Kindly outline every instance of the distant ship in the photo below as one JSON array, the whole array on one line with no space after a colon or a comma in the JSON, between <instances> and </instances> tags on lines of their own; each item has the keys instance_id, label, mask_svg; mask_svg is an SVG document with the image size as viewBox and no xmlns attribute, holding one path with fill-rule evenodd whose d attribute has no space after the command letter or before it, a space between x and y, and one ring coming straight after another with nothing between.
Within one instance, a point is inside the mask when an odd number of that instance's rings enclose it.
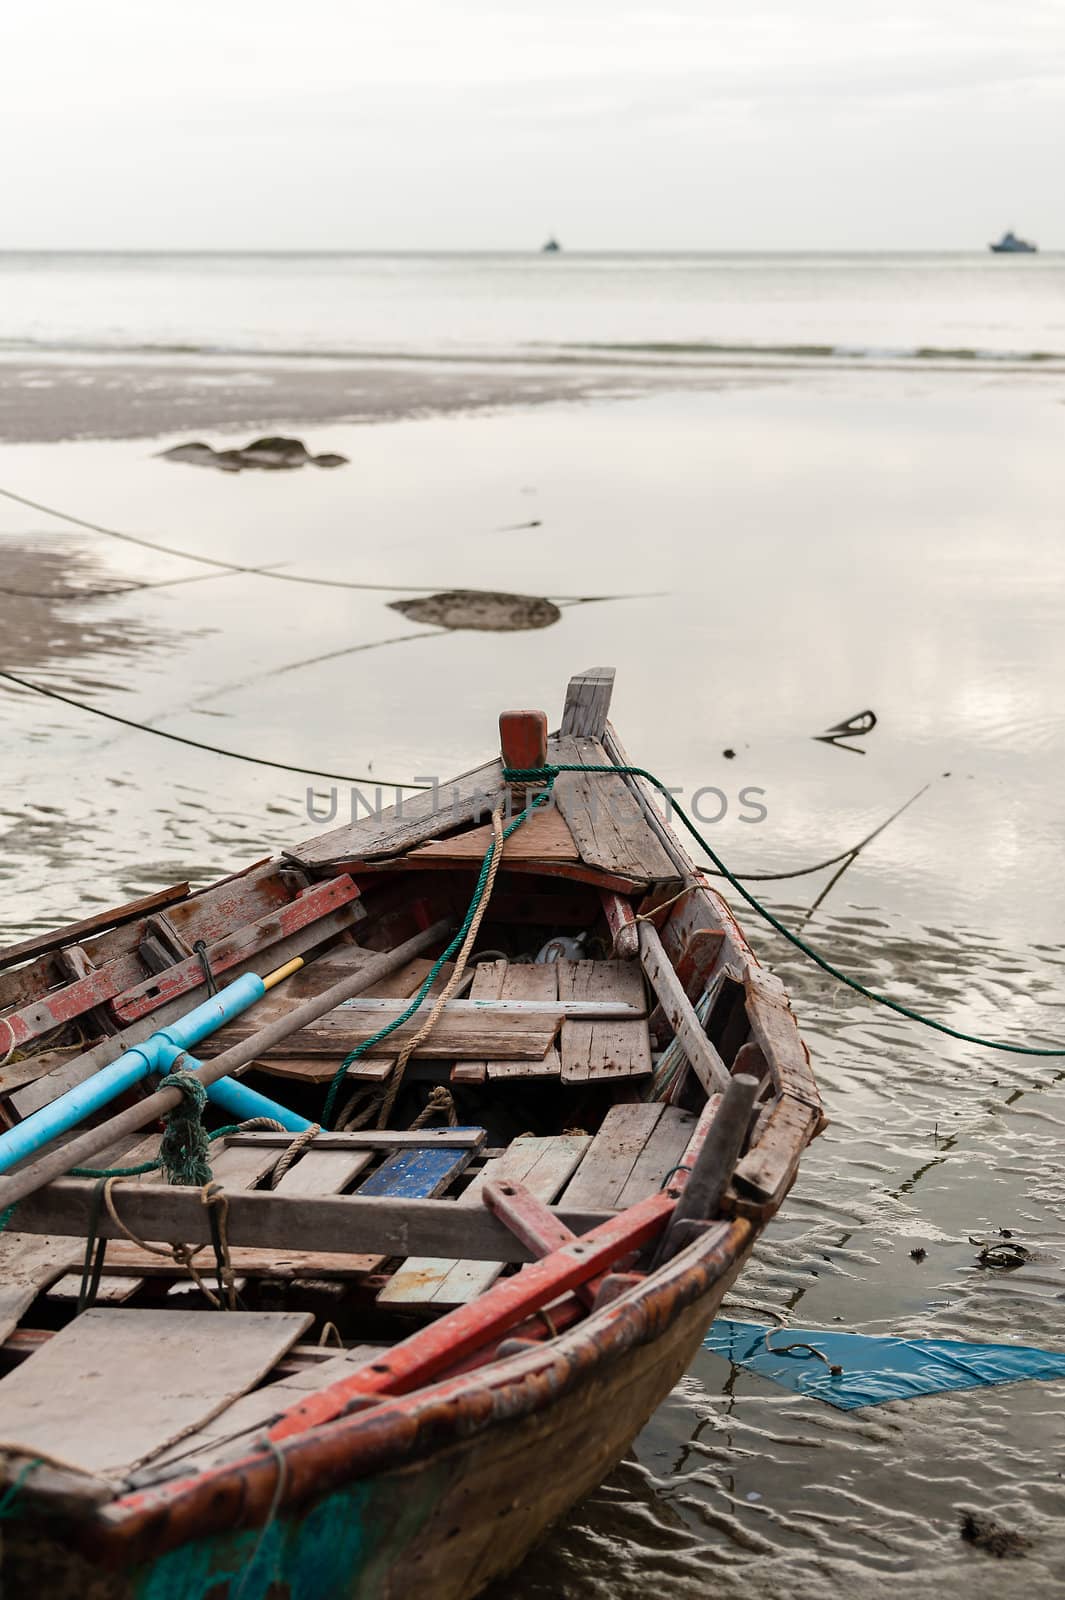
<instances>
[{"instance_id":1,"label":"distant ship","mask_svg":"<svg viewBox=\"0 0 1065 1600\"><path fill-rule=\"evenodd\" d=\"M1025 240L1015 235L1011 230L1007 230L999 241L990 244L989 248L992 253L1036 253L1038 248L1036 244Z\"/></svg>"},{"instance_id":2,"label":"distant ship","mask_svg":"<svg viewBox=\"0 0 1065 1600\"><path fill-rule=\"evenodd\" d=\"M541 253L559 253L562 247L556 238L550 237L541 248Z\"/></svg>"}]
</instances>

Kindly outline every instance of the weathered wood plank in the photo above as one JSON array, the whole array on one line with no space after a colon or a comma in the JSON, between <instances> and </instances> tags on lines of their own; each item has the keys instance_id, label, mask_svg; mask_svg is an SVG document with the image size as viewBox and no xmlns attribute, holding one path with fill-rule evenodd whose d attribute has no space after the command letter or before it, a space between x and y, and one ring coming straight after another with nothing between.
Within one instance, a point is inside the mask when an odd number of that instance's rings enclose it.
<instances>
[{"instance_id":1,"label":"weathered wood plank","mask_svg":"<svg viewBox=\"0 0 1065 1600\"><path fill-rule=\"evenodd\" d=\"M609 1109L580 1166L564 1192L565 1204L616 1210L619 1197L631 1177L637 1161L658 1125L665 1109L661 1103L637 1103L615 1104Z\"/></svg>"},{"instance_id":2,"label":"weathered wood plank","mask_svg":"<svg viewBox=\"0 0 1065 1600\"><path fill-rule=\"evenodd\" d=\"M572 834L563 816L554 806L547 806L536 811L504 842L502 862L507 866L523 863L578 863L580 855ZM409 853L411 865L480 865L492 840L492 826L487 825L423 845Z\"/></svg>"},{"instance_id":3,"label":"weathered wood plank","mask_svg":"<svg viewBox=\"0 0 1065 1600\"><path fill-rule=\"evenodd\" d=\"M207 994L204 985L200 990L174 1000L82 1053L68 1060L42 1077L11 1093L10 1103L19 1117L26 1117L89 1077L102 1066L110 1064L132 1046L149 1037L153 1032L184 1015ZM345 931L357 919L354 901L273 946L271 954L272 964L279 965L297 956L301 956ZM230 982L249 971L257 971L262 964L257 956L240 963L226 975Z\"/></svg>"},{"instance_id":4,"label":"weathered wood plank","mask_svg":"<svg viewBox=\"0 0 1065 1600\"><path fill-rule=\"evenodd\" d=\"M415 1046L414 1058L457 1060L476 1057L507 1059L540 1059L550 1047L562 1022L561 1013L443 1013L431 1034ZM337 1064L345 1053L373 1038L385 1020L372 1014L339 1007L262 1053L257 1059L267 1063L275 1052L285 1058L301 1055L328 1054ZM196 1052L200 1059L209 1060L258 1031L259 1025L253 1016L246 1023L234 1022L221 1034L204 1043ZM366 1053L372 1057L387 1056L394 1058L399 1048L415 1036L424 1023L427 1012L418 1014L386 1037L370 1045Z\"/></svg>"},{"instance_id":5,"label":"weathered wood plank","mask_svg":"<svg viewBox=\"0 0 1065 1600\"><path fill-rule=\"evenodd\" d=\"M564 1082L648 1075L653 1069L646 1021L610 1022L587 1022L567 1019L562 1026L560 1041L561 1073ZM616 999L641 1010L645 1005L642 971L635 963L623 961L557 962L559 997L564 1000Z\"/></svg>"},{"instance_id":6,"label":"weathered wood plank","mask_svg":"<svg viewBox=\"0 0 1065 1600\"><path fill-rule=\"evenodd\" d=\"M613 667L599 667L586 670L571 679L567 688L561 727L562 734L601 739L606 728L616 671Z\"/></svg>"},{"instance_id":7,"label":"weathered wood plank","mask_svg":"<svg viewBox=\"0 0 1065 1600\"><path fill-rule=\"evenodd\" d=\"M307 889L286 905L207 944L205 954L217 979L241 962L262 955L281 940L346 905L355 903L355 916L362 916L366 913L358 903L360 891L350 877L343 875ZM116 996L112 1009L121 1022L131 1022L157 1009L163 1003L187 994L203 983L203 966L199 956L193 956L134 985Z\"/></svg>"},{"instance_id":8,"label":"weathered wood plank","mask_svg":"<svg viewBox=\"0 0 1065 1600\"><path fill-rule=\"evenodd\" d=\"M448 1127L404 1131L367 1129L350 1132L335 1132L323 1131L317 1134L311 1148L314 1152L337 1150L341 1151L386 1150L432 1146L450 1149L477 1149L483 1145L486 1132L480 1127ZM229 1136L226 1147L249 1145L265 1150L272 1149L279 1155L292 1141L292 1133L268 1131L250 1131Z\"/></svg>"},{"instance_id":9,"label":"weathered wood plank","mask_svg":"<svg viewBox=\"0 0 1065 1600\"><path fill-rule=\"evenodd\" d=\"M760 1047L778 1088L820 1110L821 1100L809 1063L809 1056L801 1037L783 985L776 976L752 964L745 973L746 1009L752 1036Z\"/></svg>"},{"instance_id":10,"label":"weathered wood plank","mask_svg":"<svg viewBox=\"0 0 1065 1600\"><path fill-rule=\"evenodd\" d=\"M60 1461L90 1473L121 1473L204 1423L254 1384L314 1321L309 1313L231 1313L218 1317L183 1311L93 1309L85 1312L0 1382L0 1432L3 1444Z\"/></svg>"},{"instance_id":11,"label":"weathered wood plank","mask_svg":"<svg viewBox=\"0 0 1065 1600\"><path fill-rule=\"evenodd\" d=\"M665 1180L684 1162L685 1153L697 1125L695 1114L667 1104L636 1160L630 1175L616 1196L614 1204L621 1210L662 1189Z\"/></svg>"},{"instance_id":12,"label":"weathered wood plank","mask_svg":"<svg viewBox=\"0 0 1065 1600\"><path fill-rule=\"evenodd\" d=\"M546 1138L525 1138L513 1142L502 1156L487 1162L456 1203L462 1207L481 1206L484 1184L492 1179L508 1178L523 1182L541 1200L552 1202L579 1163L591 1140L587 1136L563 1135ZM404 1262L378 1296L378 1303L394 1306L429 1304L439 1306L466 1303L488 1288L504 1270L504 1263L429 1257L413 1257Z\"/></svg>"},{"instance_id":13,"label":"weathered wood plank","mask_svg":"<svg viewBox=\"0 0 1065 1600\"><path fill-rule=\"evenodd\" d=\"M569 772L560 774L554 788L555 801L572 834L583 863L637 884L677 880L677 870L649 825L643 810L621 776ZM561 736L551 741L549 759L552 763L597 766L611 765L602 745L593 739Z\"/></svg>"},{"instance_id":14,"label":"weathered wood plank","mask_svg":"<svg viewBox=\"0 0 1065 1600\"><path fill-rule=\"evenodd\" d=\"M260 1190L228 1193L227 1229L232 1248L256 1247L290 1251L318 1249L324 1240L335 1253L464 1257L483 1260L528 1261L531 1255L487 1209L461 1207L448 1200L397 1200L360 1194L335 1197L288 1197ZM209 1220L198 1190L144 1183L116 1188L113 1198L119 1215L142 1239L210 1244ZM64 1178L27 1197L20 1203L19 1220L23 1234L65 1235L84 1241L94 1187L92 1181ZM565 1207L558 1212L561 1221L575 1233L584 1233L602 1221L605 1213ZM122 1234L106 1214L99 1220L99 1235L111 1239Z\"/></svg>"},{"instance_id":15,"label":"weathered wood plank","mask_svg":"<svg viewBox=\"0 0 1065 1600\"><path fill-rule=\"evenodd\" d=\"M354 863L402 853L429 840L488 817L503 791L501 761L494 760L433 789L348 825L331 830L299 845L291 854L301 863L314 868L341 863Z\"/></svg>"},{"instance_id":16,"label":"weathered wood plank","mask_svg":"<svg viewBox=\"0 0 1065 1600\"><path fill-rule=\"evenodd\" d=\"M153 1458L147 1471L176 1460L186 1462L191 1470L206 1470L232 1453L235 1443L244 1436L270 1422L310 1390L342 1379L363 1364L374 1361L387 1346L362 1344L319 1362L309 1369L260 1387L236 1400L203 1427Z\"/></svg>"},{"instance_id":17,"label":"weathered wood plank","mask_svg":"<svg viewBox=\"0 0 1065 1600\"><path fill-rule=\"evenodd\" d=\"M296 994L286 985L256 1009L254 1031L290 1011L293 1001L313 998L350 973L357 972L378 953L350 946L341 957L339 952L318 960L290 981L301 985L301 992ZM313 1083L330 1082L339 1063L330 1053L298 1054L290 1043L292 1036L256 1063L267 1074ZM367 998L408 1000L422 987L435 962L419 956L366 990ZM370 1060L364 1056L348 1067L347 1078L355 1082L378 1082L389 1077L395 1057L395 1053ZM240 1017L204 1044L199 1053L204 1059L249 1035L250 1025L242 1028ZM453 962L444 964L430 991L431 998L445 986L453 971Z\"/></svg>"},{"instance_id":18,"label":"weathered wood plank","mask_svg":"<svg viewBox=\"0 0 1065 1600\"><path fill-rule=\"evenodd\" d=\"M478 969L470 997L473 1004L489 1002L508 1003L519 1001L546 1004L558 1001L557 971L554 964L501 963L483 963ZM499 1050L489 1059L458 1062L452 1072L452 1082L484 1081L485 1077L508 1076L557 1076L561 1070L559 1054L553 1041L539 1057L516 1062Z\"/></svg>"},{"instance_id":19,"label":"weathered wood plank","mask_svg":"<svg viewBox=\"0 0 1065 1600\"><path fill-rule=\"evenodd\" d=\"M450 1149L429 1145L395 1151L359 1188L360 1196L388 1197L396 1200L429 1198L442 1194L470 1163L474 1154L474 1148Z\"/></svg>"},{"instance_id":20,"label":"weathered wood plank","mask_svg":"<svg viewBox=\"0 0 1065 1600\"><path fill-rule=\"evenodd\" d=\"M122 926L186 898L190 891L190 883L184 882L147 895L72 923L46 934L35 935L26 940L0 949L0 970L75 943L107 929Z\"/></svg>"},{"instance_id":21,"label":"weathered wood plank","mask_svg":"<svg viewBox=\"0 0 1065 1600\"><path fill-rule=\"evenodd\" d=\"M656 929L647 921L640 924L640 958L664 1012L683 1047L688 1060L707 1094L722 1092L729 1082L728 1069L709 1039L666 954Z\"/></svg>"}]
</instances>

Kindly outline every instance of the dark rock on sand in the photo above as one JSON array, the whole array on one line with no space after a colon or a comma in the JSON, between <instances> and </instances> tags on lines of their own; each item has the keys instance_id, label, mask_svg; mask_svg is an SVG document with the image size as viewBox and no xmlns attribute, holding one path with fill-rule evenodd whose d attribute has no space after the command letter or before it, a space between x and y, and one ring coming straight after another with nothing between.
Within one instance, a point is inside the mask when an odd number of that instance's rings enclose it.
<instances>
[{"instance_id":1,"label":"dark rock on sand","mask_svg":"<svg viewBox=\"0 0 1065 1600\"><path fill-rule=\"evenodd\" d=\"M1007 1528L984 1513L968 1510L962 1514L961 1538L973 1546L999 1558L1024 1556L1031 1546L1031 1541L1018 1531Z\"/></svg>"},{"instance_id":2,"label":"dark rock on sand","mask_svg":"<svg viewBox=\"0 0 1065 1600\"><path fill-rule=\"evenodd\" d=\"M160 453L163 458L195 465L210 466L223 471L236 472L249 468L268 470L289 470L309 464L330 469L347 463L347 458L337 453L311 454L301 440L282 436L266 436L254 440L244 447L218 451L204 441L193 441L173 447Z\"/></svg>"},{"instance_id":3,"label":"dark rock on sand","mask_svg":"<svg viewBox=\"0 0 1065 1600\"><path fill-rule=\"evenodd\" d=\"M544 598L485 591L455 590L414 599L391 602L390 607L415 621L446 628L485 631L515 631L548 627L560 619L558 606Z\"/></svg>"}]
</instances>

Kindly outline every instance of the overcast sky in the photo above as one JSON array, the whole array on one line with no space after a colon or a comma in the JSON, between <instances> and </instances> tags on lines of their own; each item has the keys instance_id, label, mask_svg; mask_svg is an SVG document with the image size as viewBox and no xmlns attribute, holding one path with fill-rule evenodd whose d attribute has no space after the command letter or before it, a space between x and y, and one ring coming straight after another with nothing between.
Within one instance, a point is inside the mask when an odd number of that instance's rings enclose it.
<instances>
[{"instance_id":1,"label":"overcast sky","mask_svg":"<svg viewBox=\"0 0 1065 1600\"><path fill-rule=\"evenodd\" d=\"M0 15L1 248L530 248L554 231L569 248L977 248L1009 225L1049 246L1065 244L1061 170L1065 144L1065 4L1060 0L538 0L536 6L500 0L201 0L9 0Z\"/></svg>"}]
</instances>

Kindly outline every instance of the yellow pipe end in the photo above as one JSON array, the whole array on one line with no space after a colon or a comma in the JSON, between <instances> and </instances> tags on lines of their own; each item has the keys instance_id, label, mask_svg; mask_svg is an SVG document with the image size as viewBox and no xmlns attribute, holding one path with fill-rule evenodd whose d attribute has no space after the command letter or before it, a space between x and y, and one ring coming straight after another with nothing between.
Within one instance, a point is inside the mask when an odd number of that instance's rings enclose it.
<instances>
[{"instance_id":1,"label":"yellow pipe end","mask_svg":"<svg viewBox=\"0 0 1065 1600\"><path fill-rule=\"evenodd\" d=\"M305 965L303 958L296 957L263 977L262 981L265 990L269 990L297 971Z\"/></svg>"}]
</instances>

